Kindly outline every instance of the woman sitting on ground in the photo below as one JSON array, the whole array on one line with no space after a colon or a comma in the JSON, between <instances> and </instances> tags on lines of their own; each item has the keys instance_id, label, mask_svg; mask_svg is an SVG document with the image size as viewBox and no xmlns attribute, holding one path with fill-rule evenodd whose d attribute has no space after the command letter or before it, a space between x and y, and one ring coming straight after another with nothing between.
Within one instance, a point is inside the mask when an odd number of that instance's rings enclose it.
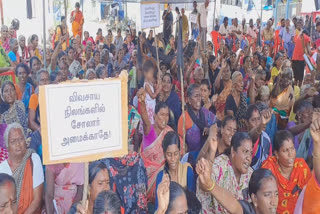
<instances>
[{"instance_id":1,"label":"woman sitting on ground","mask_svg":"<svg viewBox=\"0 0 320 214\"><path fill-rule=\"evenodd\" d=\"M293 136L289 131L283 130L276 133L274 145L274 156L270 157L262 164L262 168L268 169L273 173L276 178L278 186L279 194L279 202L277 210L278 213L293 213L298 198L301 191L307 183L311 177L311 173L309 168L305 161L301 158L296 158L296 152L293 141Z\"/></svg>"},{"instance_id":2,"label":"woman sitting on ground","mask_svg":"<svg viewBox=\"0 0 320 214\"><path fill-rule=\"evenodd\" d=\"M237 132L232 138L231 143L231 147L223 154L215 158L210 159L212 166L212 171L211 178L212 176L219 186L231 192L234 197L239 200L244 200L248 201L249 197L246 192L253 170L250 166L252 158L252 141L250 137L247 133L243 132ZM202 212L207 213L227 213L227 211L220 202L212 198L210 193L201 185L201 183L197 183L197 196L200 201L202 205ZM218 143L214 138L210 140L213 155L216 152ZM207 170L211 172L211 169Z\"/></svg>"},{"instance_id":3,"label":"woman sitting on ground","mask_svg":"<svg viewBox=\"0 0 320 214\"><path fill-rule=\"evenodd\" d=\"M21 63L19 64L18 64L15 71L16 75L18 78L19 82L16 84L15 85L16 93L16 97L17 99L22 101L24 104L26 110L26 114L28 114L29 104L30 99L33 93L34 93L34 89L32 85L31 84L27 82L27 80L29 73L29 68L26 64L22 63Z\"/></svg>"},{"instance_id":4,"label":"woman sitting on ground","mask_svg":"<svg viewBox=\"0 0 320 214\"><path fill-rule=\"evenodd\" d=\"M26 136L28 133L28 122L24 104L19 100L16 99L16 91L13 83L9 81L6 81L2 86L1 90L3 98L5 103L8 104L7 108L1 116L1 122L10 125L8 124L14 123L18 123L23 127L24 133Z\"/></svg>"},{"instance_id":5,"label":"woman sitting on ground","mask_svg":"<svg viewBox=\"0 0 320 214\"><path fill-rule=\"evenodd\" d=\"M58 213L66 213L71 209L72 203L76 203L80 201L82 197L84 178L84 163L66 163L64 164L59 164L47 165L45 173L46 183L45 199L46 209L46 213L54 213L54 200L55 202Z\"/></svg>"},{"instance_id":6,"label":"woman sitting on ground","mask_svg":"<svg viewBox=\"0 0 320 214\"><path fill-rule=\"evenodd\" d=\"M42 199L44 178L42 164L39 156L30 149L27 149L27 143L25 138L24 131L21 125L17 123L11 123L7 128L5 134L5 138L6 144L8 151L8 159L0 164L0 173L5 173L9 175L12 175L15 180L17 188L17 194L18 214L36 214L41 213Z\"/></svg>"},{"instance_id":7,"label":"woman sitting on ground","mask_svg":"<svg viewBox=\"0 0 320 214\"><path fill-rule=\"evenodd\" d=\"M169 176L166 173L163 178L157 190L157 196L159 201L159 205L157 211L156 209L155 214L173 214L184 213L182 214L188 213L188 206L187 199L185 191L180 185L175 182L170 182Z\"/></svg>"},{"instance_id":8,"label":"woman sitting on ground","mask_svg":"<svg viewBox=\"0 0 320 214\"><path fill-rule=\"evenodd\" d=\"M0 211L2 213L17 213L17 207L15 202L16 200L16 188L15 181L13 177L9 175L4 173L0 173L0 204L1 202Z\"/></svg>"},{"instance_id":9,"label":"woman sitting on ground","mask_svg":"<svg viewBox=\"0 0 320 214\"><path fill-rule=\"evenodd\" d=\"M146 108L145 100L146 96L146 93L144 89L140 89L137 94L138 100L139 100L140 112L143 123L143 130L144 134L143 138L143 142L141 146L141 155L144 161L145 166L147 170L148 180L148 186L147 197L149 201L154 199L155 188L156 178L157 174L161 171L165 161L164 155L162 151L162 142L166 134L173 129L167 125L169 120L169 110L168 105L162 102L158 102L155 108L154 125L150 122Z\"/></svg>"},{"instance_id":10,"label":"woman sitting on ground","mask_svg":"<svg viewBox=\"0 0 320 214\"><path fill-rule=\"evenodd\" d=\"M293 72L291 68L285 68L279 75L271 93L271 101L270 106L272 107L275 112L277 118L278 126L279 129L283 129L287 126L289 115L291 111L291 109L295 101L295 94L294 90L292 86Z\"/></svg>"},{"instance_id":11,"label":"woman sitting on ground","mask_svg":"<svg viewBox=\"0 0 320 214\"><path fill-rule=\"evenodd\" d=\"M171 181L175 182L179 184L184 188L186 188L191 191L195 192L195 183L193 170L190 164L186 163L182 164L180 161L181 154L180 147L180 139L177 133L170 131L165 136L163 140L162 145L163 153L165 157L165 164L162 170L158 173L156 181L156 190L161 182L164 174L168 174ZM156 200L155 211L158 207L158 200L156 195Z\"/></svg>"},{"instance_id":12,"label":"woman sitting on ground","mask_svg":"<svg viewBox=\"0 0 320 214\"><path fill-rule=\"evenodd\" d=\"M198 157L198 161L199 160L203 157L204 157L209 160L214 160L214 158L222 154L231 147L231 141L233 136L236 132L237 130L237 126L235 118L231 116L226 116L222 122L220 128L215 125L211 126L208 139L207 140L200 153ZM218 144L217 150L216 151L212 150L211 143L211 139L217 140Z\"/></svg>"},{"instance_id":13,"label":"woman sitting on ground","mask_svg":"<svg viewBox=\"0 0 320 214\"><path fill-rule=\"evenodd\" d=\"M221 204L228 213L235 214L277 214L278 196L278 191L276 178L274 176L269 170L265 169L259 169L253 172L249 182L248 189L248 193L250 197L252 202L248 202L247 200L237 200L232 193L227 190L216 183L215 179L212 179L211 169L210 164L207 160L201 159L197 165L197 171L199 175L199 185L211 196Z\"/></svg>"}]
</instances>

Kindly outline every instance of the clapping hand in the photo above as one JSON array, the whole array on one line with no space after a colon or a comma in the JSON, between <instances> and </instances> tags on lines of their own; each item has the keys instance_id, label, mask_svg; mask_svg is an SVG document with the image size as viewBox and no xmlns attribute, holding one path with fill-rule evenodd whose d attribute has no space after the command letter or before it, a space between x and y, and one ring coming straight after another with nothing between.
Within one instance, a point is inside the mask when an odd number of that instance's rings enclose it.
<instances>
[{"instance_id":1,"label":"clapping hand","mask_svg":"<svg viewBox=\"0 0 320 214\"><path fill-rule=\"evenodd\" d=\"M211 168L209 163L207 159L201 158L196 165L196 172L198 173L199 177L199 183L200 187L203 191L207 191L211 188L213 184L213 180L211 178Z\"/></svg>"},{"instance_id":2,"label":"clapping hand","mask_svg":"<svg viewBox=\"0 0 320 214\"><path fill-rule=\"evenodd\" d=\"M158 208L157 213L165 213L167 209L169 204L170 190L170 180L168 174L163 174L163 177L161 182L158 186L157 190L158 204Z\"/></svg>"}]
</instances>

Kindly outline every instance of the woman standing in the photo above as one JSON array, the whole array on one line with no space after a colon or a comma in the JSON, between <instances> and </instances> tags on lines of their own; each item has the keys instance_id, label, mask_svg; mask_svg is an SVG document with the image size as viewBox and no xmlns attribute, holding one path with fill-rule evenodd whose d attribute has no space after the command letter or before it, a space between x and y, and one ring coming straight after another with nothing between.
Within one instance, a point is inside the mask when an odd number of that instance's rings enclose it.
<instances>
[{"instance_id":1,"label":"woman standing","mask_svg":"<svg viewBox=\"0 0 320 214\"><path fill-rule=\"evenodd\" d=\"M80 36L80 40L81 40L83 27L84 22L84 18L82 12L80 10L80 4L78 1L75 5L75 9L76 10L72 11L70 18L70 22L72 23L72 30L74 39L78 34Z\"/></svg>"},{"instance_id":2,"label":"woman standing","mask_svg":"<svg viewBox=\"0 0 320 214\"><path fill-rule=\"evenodd\" d=\"M283 130L276 133L274 145L274 156L270 157L262 164L262 168L269 169L273 173L276 178L278 186L279 196L279 201L277 211L279 213L293 213L295 208L296 203L300 193L311 177L311 173L309 168L305 161L301 158L296 158L296 151L294 147L293 138L292 134L288 131Z\"/></svg>"},{"instance_id":3,"label":"woman standing","mask_svg":"<svg viewBox=\"0 0 320 214\"><path fill-rule=\"evenodd\" d=\"M195 192L195 179L192 167L189 163L182 164L180 161L181 154L180 145L180 139L177 133L170 131L165 136L163 140L162 145L163 153L165 157L165 163L163 169L158 173L156 181L156 193L158 188L158 187L162 180L164 175L168 174L171 182L175 182L179 184L184 188L190 191ZM156 194L156 198L155 211L158 207L158 199Z\"/></svg>"},{"instance_id":4,"label":"woman standing","mask_svg":"<svg viewBox=\"0 0 320 214\"><path fill-rule=\"evenodd\" d=\"M252 142L250 137L247 133L243 132L237 132L232 138L231 143L231 147L223 154L214 159L211 176L215 180L216 184L223 188L227 190L238 200L249 200L249 196L246 190L249 186L249 181L253 172L253 170L250 166L252 158ZM206 192L207 190L198 184L197 185L197 196L200 201L202 205L202 211L205 213L228 213L226 209L215 198L212 198L210 193ZM217 141L213 147L213 148L217 148Z\"/></svg>"},{"instance_id":5,"label":"woman standing","mask_svg":"<svg viewBox=\"0 0 320 214\"><path fill-rule=\"evenodd\" d=\"M34 89L32 85L31 84L27 82L27 80L29 73L29 68L26 64L22 63L16 67L16 72L15 70L16 75L18 78L19 82L16 84L15 85L16 93L16 97L17 99L22 101L24 105L26 110L26 114L28 114L30 97L34 93Z\"/></svg>"},{"instance_id":6,"label":"woman standing","mask_svg":"<svg viewBox=\"0 0 320 214\"><path fill-rule=\"evenodd\" d=\"M245 114L247 110L247 99L243 92L243 78L241 73L237 71L233 73L232 78L232 89L231 94L227 96L225 111L225 115L228 115L233 116L236 118L239 130L244 130L245 126Z\"/></svg>"},{"instance_id":7,"label":"woman standing","mask_svg":"<svg viewBox=\"0 0 320 214\"><path fill-rule=\"evenodd\" d=\"M214 114L205 108L201 106L201 97L200 86L196 84L193 84L188 87L187 93L188 101L187 108L185 112L185 121L186 139L186 143L188 147L188 152L199 152L204 144L207 138L209 131L209 127L216 122L216 118ZM178 132L180 136L183 136L183 118L181 114L178 124Z\"/></svg>"}]
</instances>

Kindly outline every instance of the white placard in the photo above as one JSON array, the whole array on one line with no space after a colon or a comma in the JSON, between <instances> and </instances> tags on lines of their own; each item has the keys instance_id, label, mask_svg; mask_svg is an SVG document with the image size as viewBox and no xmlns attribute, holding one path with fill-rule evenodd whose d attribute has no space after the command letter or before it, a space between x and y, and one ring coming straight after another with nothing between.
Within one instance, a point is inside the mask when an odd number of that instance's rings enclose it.
<instances>
[{"instance_id":1,"label":"white placard","mask_svg":"<svg viewBox=\"0 0 320 214\"><path fill-rule=\"evenodd\" d=\"M158 3L144 3L146 4L141 4L141 9L140 7L141 15L141 25L142 29L149 28L159 27L160 25L160 4Z\"/></svg>"},{"instance_id":2,"label":"white placard","mask_svg":"<svg viewBox=\"0 0 320 214\"><path fill-rule=\"evenodd\" d=\"M117 150L121 150L123 145L122 126L122 105L128 104L123 102L122 95L121 80L115 80L113 81L100 81L54 85L45 86L45 93L47 125L48 129L47 134L49 157L49 161L56 161L64 159L71 159L83 156L93 155L98 153L111 152Z\"/></svg>"},{"instance_id":3,"label":"white placard","mask_svg":"<svg viewBox=\"0 0 320 214\"><path fill-rule=\"evenodd\" d=\"M196 24L198 23L197 20L198 15L196 14L190 14L189 17L190 22Z\"/></svg>"}]
</instances>

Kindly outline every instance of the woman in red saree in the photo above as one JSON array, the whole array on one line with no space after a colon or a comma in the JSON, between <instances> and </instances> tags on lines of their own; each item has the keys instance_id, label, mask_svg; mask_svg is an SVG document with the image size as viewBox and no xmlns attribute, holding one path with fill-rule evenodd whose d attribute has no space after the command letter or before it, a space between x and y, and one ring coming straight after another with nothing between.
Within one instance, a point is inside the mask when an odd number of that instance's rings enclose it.
<instances>
[{"instance_id":1,"label":"woman in red saree","mask_svg":"<svg viewBox=\"0 0 320 214\"><path fill-rule=\"evenodd\" d=\"M84 18L82 12L80 10L80 5L78 1L75 5L75 9L71 14L70 21L72 24L72 30L74 39L78 34L82 39L82 33L84 21Z\"/></svg>"},{"instance_id":2,"label":"woman in red saree","mask_svg":"<svg viewBox=\"0 0 320 214\"><path fill-rule=\"evenodd\" d=\"M166 103L162 102L158 102L155 108L154 124L151 124L150 120L149 120L145 102L146 93L143 88L137 92L137 96L139 100L140 109L140 113L142 118L143 124L143 129L144 133L143 140L141 147L141 155L143 159L147 172L148 178L148 186L147 195L148 201L154 202L155 196L155 187L157 174L161 171L163 166L165 162L164 156L162 148L162 142L165 136L168 131L172 131L172 128L167 125L169 120L169 109Z\"/></svg>"},{"instance_id":3,"label":"woman in red saree","mask_svg":"<svg viewBox=\"0 0 320 214\"><path fill-rule=\"evenodd\" d=\"M293 135L288 131L284 130L276 133L275 137L274 148L274 152L275 156L270 157L263 162L262 167L270 170L276 178L278 187L279 195L279 200L278 204L277 213L282 214L291 214L293 213L300 193L311 177L311 173L309 168L304 159L300 158L296 158L296 153L293 141Z\"/></svg>"}]
</instances>

